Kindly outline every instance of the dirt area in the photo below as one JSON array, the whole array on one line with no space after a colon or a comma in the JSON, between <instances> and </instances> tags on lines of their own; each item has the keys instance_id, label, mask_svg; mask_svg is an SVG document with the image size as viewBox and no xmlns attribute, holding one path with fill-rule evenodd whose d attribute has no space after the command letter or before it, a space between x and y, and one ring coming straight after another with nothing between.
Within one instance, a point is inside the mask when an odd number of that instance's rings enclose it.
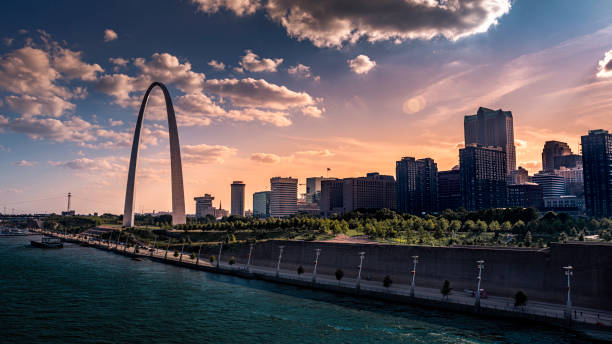
<instances>
[{"instance_id":1,"label":"dirt area","mask_svg":"<svg viewBox=\"0 0 612 344\"><path fill-rule=\"evenodd\" d=\"M326 240L321 240L321 242L325 242L346 243L371 244L376 244L379 243L373 240L364 235L354 236L348 236L344 234L339 234L334 237L334 238Z\"/></svg>"}]
</instances>

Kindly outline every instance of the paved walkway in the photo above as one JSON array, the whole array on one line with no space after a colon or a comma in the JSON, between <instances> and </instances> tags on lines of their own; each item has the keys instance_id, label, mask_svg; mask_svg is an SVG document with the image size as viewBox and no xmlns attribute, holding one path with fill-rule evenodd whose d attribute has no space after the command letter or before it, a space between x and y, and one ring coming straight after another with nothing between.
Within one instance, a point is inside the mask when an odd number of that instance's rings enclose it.
<instances>
[{"instance_id":1,"label":"paved walkway","mask_svg":"<svg viewBox=\"0 0 612 344\"><path fill-rule=\"evenodd\" d=\"M481 298L481 307L486 308L531 314L553 318L564 319L565 304L559 304L537 301L529 301L525 307L515 308L513 299L508 297L494 296L490 295L486 298ZM426 299L468 305L474 305L475 301L474 297L462 291L454 291L444 300L438 289L418 286L418 273L417 275L415 293L416 298ZM592 324L601 324L607 326L612 326L612 312L582 307L573 307L572 320ZM386 289L380 282L361 280L360 284L360 289L381 292L385 292L400 295L409 296L409 285L395 284ZM140 248L138 254L144 257L151 256L158 258L179 261L186 263L196 264L197 259L192 259L186 254L174 258L174 251L168 251L158 248L152 251L148 248ZM333 285L339 285L343 287L356 287L356 278L343 278L339 283L334 276L318 274L316 280L318 284ZM279 276L283 278L306 281L312 281L312 273L305 273L300 276L293 270L280 269ZM134 253L134 247L125 247L123 243L100 241L89 241L108 248L112 250ZM272 268L256 266L249 266L250 271L266 275L271 277L276 275L276 269ZM245 265L241 264L230 265L226 262L220 262L219 268L223 270L246 270ZM54 233L48 233L62 238L85 242L88 242L81 237ZM199 259L198 266L217 267L217 262L212 264L206 259Z\"/></svg>"}]
</instances>

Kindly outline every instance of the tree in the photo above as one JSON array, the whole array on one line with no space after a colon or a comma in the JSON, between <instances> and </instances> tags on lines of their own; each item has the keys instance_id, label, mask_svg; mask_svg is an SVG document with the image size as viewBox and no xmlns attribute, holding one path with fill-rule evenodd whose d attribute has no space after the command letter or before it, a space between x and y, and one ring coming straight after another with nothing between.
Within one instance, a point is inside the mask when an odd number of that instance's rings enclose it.
<instances>
[{"instance_id":1,"label":"tree","mask_svg":"<svg viewBox=\"0 0 612 344\"><path fill-rule=\"evenodd\" d=\"M500 230L501 228L501 224L500 226L499 222L494 220L489 225L489 230L495 232Z\"/></svg>"},{"instance_id":2,"label":"tree","mask_svg":"<svg viewBox=\"0 0 612 344\"><path fill-rule=\"evenodd\" d=\"M215 255L211 255L209 258L209 260L212 264L213 263L217 260L216 259Z\"/></svg>"},{"instance_id":3,"label":"tree","mask_svg":"<svg viewBox=\"0 0 612 344\"><path fill-rule=\"evenodd\" d=\"M486 232L486 231L488 227L486 222L481 220L478 220L476 223L475 230L479 233L481 233Z\"/></svg>"},{"instance_id":4,"label":"tree","mask_svg":"<svg viewBox=\"0 0 612 344\"><path fill-rule=\"evenodd\" d=\"M301 275L304 273L304 269L302 265L299 265L297 269L297 273L300 279L301 279Z\"/></svg>"},{"instance_id":5,"label":"tree","mask_svg":"<svg viewBox=\"0 0 612 344\"><path fill-rule=\"evenodd\" d=\"M460 230L462 225L460 220L452 220L449 227L452 232L456 232Z\"/></svg>"},{"instance_id":6,"label":"tree","mask_svg":"<svg viewBox=\"0 0 612 344\"><path fill-rule=\"evenodd\" d=\"M179 253L176 249L173 254L174 257L178 257L179 255Z\"/></svg>"},{"instance_id":7,"label":"tree","mask_svg":"<svg viewBox=\"0 0 612 344\"><path fill-rule=\"evenodd\" d=\"M476 227L475 222L471 220L468 220L463 223L463 231L467 231L468 232L473 231Z\"/></svg>"},{"instance_id":8,"label":"tree","mask_svg":"<svg viewBox=\"0 0 612 344\"><path fill-rule=\"evenodd\" d=\"M522 291L519 291L515 294L514 299L514 306L517 307L525 306L527 303L528 299L526 294Z\"/></svg>"},{"instance_id":9,"label":"tree","mask_svg":"<svg viewBox=\"0 0 612 344\"><path fill-rule=\"evenodd\" d=\"M344 277L344 273L342 269L337 269L335 273L335 276L338 281L339 286L340 284L340 282L343 277Z\"/></svg>"},{"instance_id":10,"label":"tree","mask_svg":"<svg viewBox=\"0 0 612 344\"><path fill-rule=\"evenodd\" d=\"M581 232L578 238L579 241L585 241L585 237L584 232Z\"/></svg>"},{"instance_id":11,"label":"tree","mask_svg":"<svg viewBox=\"0 0 612 344\"><path fill-rule=\"evenodd\" d=\"M530 247L532 244L532 237L531 232L527 231L527 233L525 235L524 242L526 247Z\"/></svg>"},{"instance_id":12,"label":"tree","mask_svg":"<svg viewBox=\"0 0 612 344\"><path fill-rule=\"evenodd\" d=\"M190 259L192 259L192 260L196 258L195 252L194 254L193 251L190 255Z\"/></svg>"},{"instance_id":13,"label":"tree","mask_svg":"<svg viewBox=\"0 0 612 344\"><path fill-rule=\"evenodd\" d=\"M236 260L234 256L232 256L229 261L228 260L229 265L234 265L236 262Z\"/></svg>"},{"instance_id":14,"label":"tree","mask_svg":"<svg viewBox=\"0 0 612 344\"><path fill-rule=\"evenodd\" d=\"M385 288L389 288L393 282L390 276L388 275L386 275L383 280L383 285Z\"/></svg>"},{"instance_id":15,"label":"tree","mask_svg":"<svg viewBox=\"0 0 612 344\"><path fill-rule=\"evenodd\" d=\"M444 298L445 299L447 299L449 294L450 294L452 289L450 286L450 282L447 280L445 280L442 287L440 291Z\"/></svg>"},{"instance_id":16,"label":"tree","mask_svg":"<svg viewBox=\"0 0 612 344\"><path fill-rule=\"evenodd\" d=\"M563 232L559 235L558 240L559 242L564 243L568 241L568 237L566 233L564 232Z\"/></svg>"},{"instance_id":17,"label":"tree","mask_svg":"<svg viewBox=\"0 0 612 344\"><path fill-rule=\"evenodd\" d=\"M501 228L502 231L507 232L511 230L512 226L510 222L508 221L506 221L502 223Z\"/></svg>"}]
</instances>

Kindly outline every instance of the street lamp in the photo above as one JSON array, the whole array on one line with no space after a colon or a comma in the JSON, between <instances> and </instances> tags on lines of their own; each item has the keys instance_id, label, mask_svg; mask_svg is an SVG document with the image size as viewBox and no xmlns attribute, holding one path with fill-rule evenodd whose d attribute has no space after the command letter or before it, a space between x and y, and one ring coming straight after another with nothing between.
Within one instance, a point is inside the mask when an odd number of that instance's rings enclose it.
<instances>
[{"instance_id":1,"label":"street lamp","mask_svg":"<svg viewBox=\"0 0 612 344\"><path fill-rule=\"evenodd\" d=\"M278 279L280 272L280 265L284 248L286 246L282 245L280 246L279 247L280 251L279 252L279 256L277 264L276 272L276 276Z\"/></svg>"},{"instance_id":2,"label":"street lamp","mask_svg":"<svg viewBox=\"0 0 612 344\"><path fill-rule=\"evenodd\" d=\"M571 320L572 305L571 302L570 294L571 286L570 281L573 274L573 267L570 265L562 268L566 271L564 272L567 277L567 299L565 313L565 317L569 320Z\"/></svg>"},{"instance_id":3,"label":"street lamp","mask_svg":"<svg viewBox=\"0 0 612 344\"><path fill-rule=\"evenodd\" d=\"M484 260L480 260L478 261L477 262L479 270L479 271L477 279L477 288L475 296L475 305L476 307L480 307L480 290L482 275L482 271L484 267Z\"/></svg>"},{"instance_id":4,"label":"street lamp","mask_svg":"<svg viewBox=\"0 0 612 344\"><path fill-rule=\"evenodd\" d=\"M156 242L157 236L155 236L154 241L153 247L152 247L151 251L150 256L153 257L154 252L156 248Z\"/></svg>"},{"instance_id":5,"label":"street lamp","mask_svg":"<svg viewBox=\"0 0 612 344\"><path fill-rule=\"evenodd\" d=\"M412 255L413 261L413 268L411 272L412 276L410 288L410 296L413 297L414 297L415 289L415 283L416 267L418 263L418 260L419 256L415 256L417 255L413 256Z\"/></svg>"},{"instance_id":6,"label":"street lamp","mask_svg":"<svg viewBox=\"0 0 612 344\"><path fill-rule=\"evenodd\" d=\"M218 257L216 265L217 268L219 268L220 264L221 257L223 245L222 241L220 244Z\"/></svg>"},{"instance_id":7,"label":"street lamp","mask_svg":"<svg viewBox=\"0 0 612 344\"><path fill-rule=\"evenodd\" d=\"M356 284L356 289L359 290L360 288L361 271L362 271L364 256L365 256L365 252L359 252L360 259L360 263L358 267L359 268L358 273Z\"/></svg>"},{"instance_id":8,"label":"street lamp","mask_svg":"<svg viewBox=\"0 0 612 344\"><path fill-rule=\"evenodd\" d=\"M316 277L318 262L319 257L322 249L318 248L316 249L315 250L316 255L315 257L313 273L312 279L312 283L316 283Z\"/></svg>"},{"instance_id":9,"label":"street lamp","mask_svg":"<svg viewBox=\"0 0 612 344\"><path fill-rule=\"evenodd\" d=\"M180 251L179 262L183 261L182 260L183 253L184 249L185 241L183 238L182 242L181 253Z\"/></svg>"},{"instance_id":10,"label":"street lamp","mask_svg":"<svg viewBox=\"0 0 612 344\"><path fill-rule=\"evenodd\" d=\"M165 251L164 258L165 261L167 258L167 256L169 248L170 242L171 242L171 238L169 238L168 241L167 247Z\"/></svg>"},{"instance_id":11,"label":"street lamp","mask_svg":"<svg viewBox=\"0 0 612 344\"><path fill-rule=\"evenodd\" d=\"M196 261L196 267L199 263L199 261L201 253L202 243L200 243L198 254Z\"/></svg>"},{"instance_id":12,"label":"street lamp","mask_svg":"<svg viewBox=\"0 0 612 344\"><path fill-rule=\"evenodd\" d=\"M249 253L248 255L248 259L245 267L245 271L249 271L250 262L251 262L252 253L254 245L255 244L250 244Z\"/></svg>"}]
</instances>

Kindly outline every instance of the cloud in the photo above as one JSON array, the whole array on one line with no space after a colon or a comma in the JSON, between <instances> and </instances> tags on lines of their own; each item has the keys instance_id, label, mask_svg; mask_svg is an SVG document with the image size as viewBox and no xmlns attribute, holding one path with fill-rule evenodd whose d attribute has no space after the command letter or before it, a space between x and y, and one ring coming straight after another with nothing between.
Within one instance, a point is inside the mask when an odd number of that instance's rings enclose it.
<instances>
[{"instance_id":1,"label":"cloud","mask_svg":"<svg viewBox=\"0 0 612 344\"><path fill-rule=\"evenodd\" d=\"M226 65L222 62L216 60L212 60L208 62L208 65L215 69L216 70L220 71L225 69L226 67Z\"/></svg>"},{"instance_id":2,"label":"cloud","mask_svg":"<svg viewBox=\"0 0 612 344\"><path fill-rule=\"evenodd\" d=\"M247 15L254 13L260 6L259 0L191 0L192 3L196 4L199 10L206 13L214 13L218 11L222 8L233 11L236 15L240 16Z\"/></svg>"},{"instance_id":3,"label":"cloud","mask_svg":"<svg viewBox=\"0 0 612 344\"><path fill-rule=\"evenodd\" d=\"M214 145L200 144L198 145L185 145L181 147L182 159L185 163L198 164L207 164L214 163L221 164L228 158L235 155L238 149L221 145Z\"/></svg>"},{"instance_id":4,"label":"cloud","mask_svg":"<svg viewBox=\"0 0 612 344\"><path fill-rule=\"evenodd\" d=\"M155 81L159 81L167 84L172 83L179 89L184 92L189 92L201 89L205 75L202 73L197 73L191 70L192 66L189 62L180 63L179 58L167 53L156 53L152 55L150 62L140 57L134 60L134 65L140 69L142 73L150 82Z\"/></svg>"},{"instance_id":5,"label":"cloud","mask_svg":"<svg viewBox=\"0 0 612 344\"><path fill-rule=\"evenodd\" d=\"M0 151L6 151L6 152L10 151L10 148L8 148L2 145L0 145ZM1 121L0 124L2 124Z\"/></svg>"},{"instance_id":6,"label":"cloud","mask_svg":"<svg viewBox=\"0 0 612 344\"><path fill-rule=\"evenodd\" d=\"M605 78L612 77L612 50L608 50L605 54L603 59L599 61L599 63L598 73L595 75L600 78Z\"/></svg>"},{"instance_id":7,"label":"cloud","mask_svg":"<svg viewBox=\"0 0 612 344\"><path fill-rule=\"evenodd\" d=\"M419 112L424 109L426 105L426 101L424 97L419 95L420 96L415 96L408 99L403 103L402 108L403 112L407 114L413 114Z\"/></svg>"},{"instance_id":8,"label":"cloud","mask_svg":"<svg viewBox=\"0 0 612 344\"><path fill-rule=\"evenodd\" d=\"M70 49L59 48L59 53L55 55L53 63L56 70L63 74L68 80L73 79L80 79L86 81L94 81L97 77L97 73L100 73L104 71L99 64L89 64L82 61L81 58L82 53L69 50Z\"/></svg>"},{"instance_id":9,"label":"cloud","mask_svg":"<svg viewBox=\"0 0 612 344\"><path fill-rule=\"evenodd\" d=\"M292 107L298 107L311 105L315 105L315 101L307 92L297 92L290 90L284 86L280 86L270 83L263 79L243 78L245 79L215 79L207 80L205 86L205 90L223 97L230 99L235 106L258 107L269 108L279 110L285 110Z\"/></svg>"},{"instance_id":10,"label":"cloud","mask_svg":"<svg viewBox=\"0 0 612 344\"><path fill-rule=\"evenodd\" d=\"M294 154L301 156L316 157L330 157L334 155L332 152L327 149L322 149L324 150L315 150L299 151Z\"/></svg>"},{"instance_id":11,"label":"cloud","mask_svg":"<svg viewBox=\"0 0 612 344\"><path fill-rule=\"evenodd\" d=\"M13 165L21 167L31 167L36 165L36 162L24 160L19 160L21 161L14 162Z\"/></svg>"},{"instance_id":12,"label":"cloud","mask_svg":"<svg viewBox=\"0 0 612 344\"><path fill-rule=\"evenodd\" d=\"M13 44L14 40L13 38L7 38L9 37L3 39L3 41L4 45L9 46L11 46Z\"/></svg>"},{"instance_id":13,"label":"cloud","mask_svg":"<svg viewBox=\"0 0 612 344\"><path fill-rule=\"evenodd\" d=\"M323 108L320 109L314 106L308 106L301 109L302 113L306 116L317 118L321 118L323 113L326 110Z\"/></svg>"},{"instance_id":14,"label":"cloud","mask_svg":"<svg viewBox=\"0 0 612 344\"><path fill-rule=\"evenodd\" d=\"M91 159L85 157L65 162L56 162L50 161L49 163L53 166L60 167L68 169L77 170L95 170L93 171L102 170L107 170L112 168L113 164L109 160L105 159Z\"/></svg>"},{"instance_id":15,"label":"cloud","mask_svg":"<svg viewBox=\"0 0 612 344\"><path fill-rule=\"evenodd\" d=\"M0 129L6 129L15 132L24 134L33 139L43 139L61 142L69 141L70 142L83 142L96 140L92 133L93 125L79 117L75 116L66 121L62 121L52 118L33 118L23 117L9 120L0 116Z\"/></svg>"},{"instance_id":16,"label":"cloud","mask_svg":"<svg viewBox=\"0 0 612 344\"><path fill-rule=\"evenodd\" d=\"M108 121L110 126L112 127L116 126L120 126L124 124L124 122L120 120L116 120L116 121L111 118L110 117Z\"/></svg>"},{"instance_id":17,"label":"cloud","mask_svg":"<svg viewBox=\"0 0 612 344\"><path fill-rule=\"evenodd\" d=\"M109 62L110 62L115 65L119 66L124 67L128 64L129 61L126 59L119 57L115 58L109 58Z\"/></svg>"},{"instance_id":18,"label":"cloud","mask_svg":"<svg viewBox=\"0 0 612 344\"><path fill-rule=\"evenodd\" d=\"M252 72L276 72L279 65L283 62L283 58L274 58L276 59L265 58L261 59L258 55L254 53L250 50L246 50L245 54L239 62L239 64L244 70Z\"/></svg>"},{"instance_id":19,"label":"cloud","mask_svg":"<svg viewBox=\"0 0 612 344\"><path fill-rule=\"evenodd\" d=\"M290 67L288 70L288 73L293 76L300 78L307 79L311 79L311 78L316 81L317 81L321 80L319 76L314 76L311 71L311 67L302 64L298 64L298 65Z\"/></svg>"},{"instance_id":20,"label":"cloud","mask_svg":"<svg viewBox=\"0 0 612 344\"><path fill-rule=\"evenodd\" d=\"M262 122L267 123L274 125L278 127L283 127L288 126L292 124L292 122L289 118L289 114L285 112L279 111L273 111L263 110L251 108L244 108L246 109L232 110L228 112L227 117L240 121L249 121L258 120Z\"/></svg>"},{"instance_id":21,"label":"cloud","mask_svg":"<svg viewBox=\"0 0 612 344\"><path fill-rule=\"evenodd\" d=\"M116 40L118 37L117 33L114 30L110 29L105 29L104 34L104 42L108 42Z\"/></svg>"},{"instance_id":22,"label":"cloud","mask_svg":"<svg viewBox=\"0 0 612 344\"><path fill-rule=\"evenodd\" d=\"M370 59L368 56L362 54L355 57L357 58L347 60L347 64L348 63L351 70L357 74L366 74L372 69L376 66L376 62Z\"/></svg>"},{"instance_id":23,"label":"cloud","mask_svg":"<svg viewBox=\"0 0 612 344\"><path fill-rule=\"evenodd\" d=\"M281 158L281 157L275 154L267 153L255 153L251 155L250 159L257 162L261 163L272 164L276 164L280 162Z\"/></svg>"}]
</instances>

